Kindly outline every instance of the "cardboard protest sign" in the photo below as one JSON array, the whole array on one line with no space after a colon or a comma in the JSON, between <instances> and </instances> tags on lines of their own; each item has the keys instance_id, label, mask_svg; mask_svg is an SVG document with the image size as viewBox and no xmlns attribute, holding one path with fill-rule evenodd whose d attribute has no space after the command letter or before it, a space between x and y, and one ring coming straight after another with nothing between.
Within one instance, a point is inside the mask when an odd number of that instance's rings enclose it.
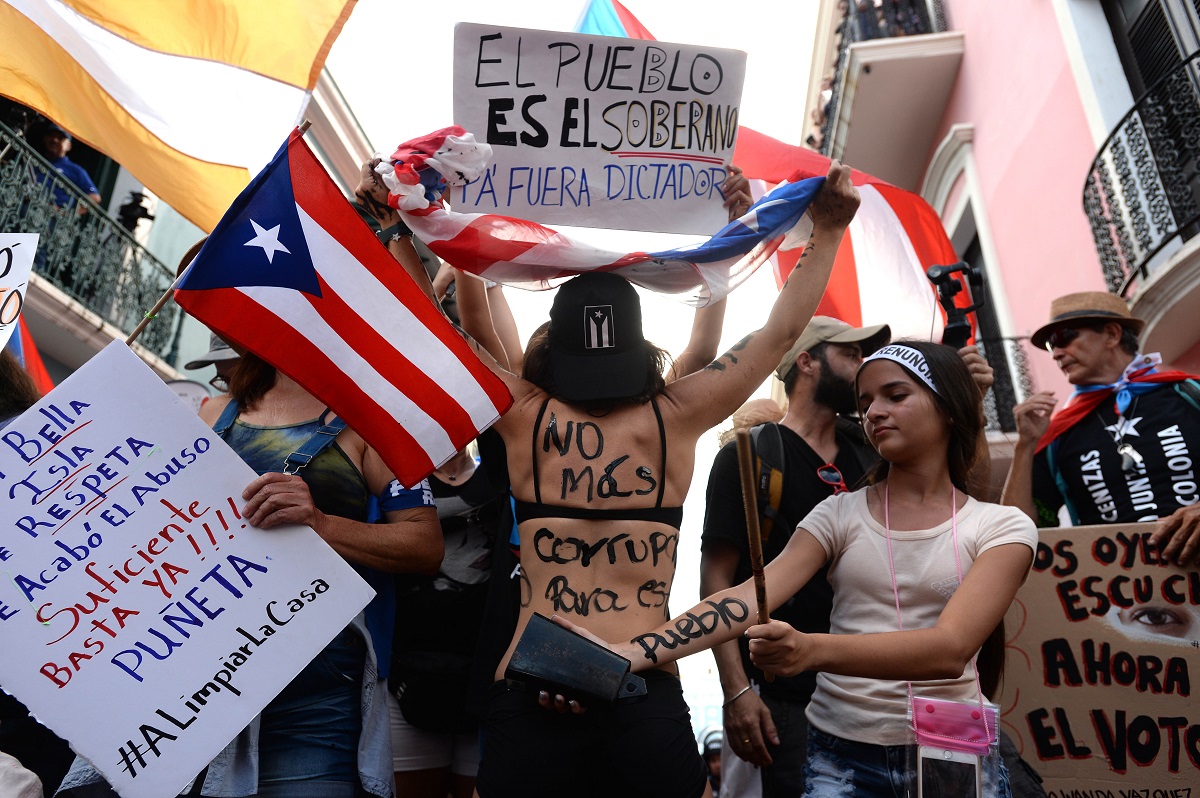
<instances>
[{"instance_id":1,"label":"cardboard protest sign","mask_svg":"<svg viewBox=\"0 0 1200 798\"><path fill-rule=\"evenodd\" d=\"M265 532L249 527L239 514L242 491L257 475L121 342L114 342L0 433L0 572L0 683L106 776L123 797L176 795L368 602L373 592L358 575L309 528L296 526Z\"/></svg>"},{"instance_id":2,"label":"cardboard protest sign","mask_svg":"<svg viewBox=\"0 0 1200 798\"><path fill-rule=\"evenodd\" d=\"M468 213L497 213L546 223L685 233L716 233L728 220L720 191L735 144L741 91L745 73L745 52L650 41L459 23L454 30L454 120L494 148L494 160L484 176L449 195L456 210Z\"/></svg>"},{"instance_id":3,"label":"cardboard protest sign","mask_svg":"<svg viewBox=\"0 0 1200 798\"><path fill-rule=\"evenodd\" d=\"M1042 529L1033 570L1006 617L1007 653L1002 702L1004 727L1016 739L1018 750L1042 775L1050 798L1196 795L1200 782L1200 704L1193 697L1192 677L1200 666L1200 574L1163 563L1149 539L1153 524Z\"/></svg>"},{"instance_id":4,"label":"cardboard protest sign","mask_svg":"<svg viewBox=\"0 0 1200 798\"><path fill-rule=\"evenodd\" d=\"M0 350L4 347L17 327L17 323L22 307L39 238L39 234L13 233L0 233Z\"/></svg>"}]
</instances>

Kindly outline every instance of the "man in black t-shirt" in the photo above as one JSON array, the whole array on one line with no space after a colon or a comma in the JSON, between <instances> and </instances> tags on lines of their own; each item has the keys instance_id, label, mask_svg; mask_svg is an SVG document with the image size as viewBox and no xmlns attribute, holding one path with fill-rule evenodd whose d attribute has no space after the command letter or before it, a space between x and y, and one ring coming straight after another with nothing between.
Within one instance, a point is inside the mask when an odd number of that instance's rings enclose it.
<instances>
[{"instance_id":1,"label":"man in black t-shirt","mask_svg":"<svg viewBox=\"0 0 1200 798\"><path fill-rule=\"evenodd\" d=\"M1051 418L1055 402L1053 393L1040 391L1013 409L1019 435L1002 502L1022 509L1041 526L1056 526L1058 510L1065 504L1075 524L1135 523L1162 519L1153 540L1165 544L1164 556L1182 566L1200 562L1200 386L1187 374L1157 369L1161 359L1156 353L1139 354L1138 336L1144 322L1131 316L1122 298L1102 292L1083 292L1054 299L1051 305L1051 321L1031 335L1034 345L1049 350L1075 390L1065 406Z\"/></svg>"},{"instance_id":2,"label":"man in black t-shirt","mask_svg":"<svg viewBox=\"0 0 1200 798\"><path fill-rule=\"evenodd\" d=\"M878 458L857 424L842 417L857 411L852 383L861 360L888 341L891 330L885 325L857 329L835 318L815 316L776 370L788 396L788 412L779 424L764 424L757 434L757 446L761 454L768 435L781 442L783 485L776 517L762 527L764 562L769 562L783 550L795 527L818 502L838 491L854 487ZM724 694L724 743L729 752L723 756L723 782L728 789L753 772L745 763L761 767L763 796L802 794L807 732L804 710L815 688L815 672L765 682L761 672L750 663L744 638L713 649ZM736 450L731 442L717 454L710 476L702 542L701 595L705 597L750 577L748 542ZM823 570L773 615L803 632L828 633L833 594Z\"/></svg>"}]
</instances>

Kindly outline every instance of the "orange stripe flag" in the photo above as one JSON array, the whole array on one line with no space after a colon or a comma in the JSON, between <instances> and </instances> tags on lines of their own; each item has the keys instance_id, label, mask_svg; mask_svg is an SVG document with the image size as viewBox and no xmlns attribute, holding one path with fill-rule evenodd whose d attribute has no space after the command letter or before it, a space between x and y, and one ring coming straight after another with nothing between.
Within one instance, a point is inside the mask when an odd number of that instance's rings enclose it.
<instances>
[{"instance_id":1,"label":"orange stripe flag","mask_svg":"<svg viewBox=\"0 0 1200 798\"><path fill-rule=\"evenodd\" d=\"M353 8L354 0L165 0L132 3L126 0L0 0L0 30L4 31L5 46L0 49L0 92L42 113L127 168L144 185L200 228L210 232L231 202L265 164L302 115L332 45Z\"/></svg>"}]
</instances>

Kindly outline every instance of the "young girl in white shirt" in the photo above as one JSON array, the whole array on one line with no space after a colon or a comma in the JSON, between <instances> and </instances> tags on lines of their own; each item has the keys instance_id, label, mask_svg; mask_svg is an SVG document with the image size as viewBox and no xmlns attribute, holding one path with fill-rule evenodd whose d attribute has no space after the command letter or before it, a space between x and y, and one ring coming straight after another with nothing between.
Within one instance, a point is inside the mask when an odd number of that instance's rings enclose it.
<instances>
[{"instance_id":1,"label":"young girl in white shirt","mask_svg":"<svg viewBox=\"0 0 1200 798\"><path fill-rule=\"evenodd\" d=\"M810 727L805 797L810 798L904 796L912 734L909 721L910 681L913 695L970 702L981 700L972 658L1004 615L1031 566L1037 540L1034 524L1018 510L977 501L966 494L966 474L980 452L983 421L979 392L961 358L950 347L922 342L902 342L885 347L864 361L857 374L856 391L866 434L883 459L867 488L830 496L801 523L783 553L765 568L768 597L772 610L798 590L827 561L834 597L830 634L804 634L780 621L755 626L755 592L751 581L714 595L659 628L612 647L632 661L634 671L654 667L747 633L752 660L763 670L787 676L806 670L819 671L817 690L807 711ZM1007 779L1002 771L989 794L1009 798Z\"/></svg>"}]
</instances>

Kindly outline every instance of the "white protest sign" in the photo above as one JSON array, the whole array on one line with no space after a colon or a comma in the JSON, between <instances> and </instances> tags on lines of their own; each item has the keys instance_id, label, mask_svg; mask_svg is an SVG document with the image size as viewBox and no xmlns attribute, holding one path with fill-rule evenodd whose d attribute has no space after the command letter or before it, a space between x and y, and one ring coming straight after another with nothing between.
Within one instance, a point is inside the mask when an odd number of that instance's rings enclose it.
<instances>
[{"instance_id":1,"label":"white protest sign","mask_svg":"<svg viewBox=\"0 0 1200 798\"><path fill-rule=\"evenodd\" d=\"M0 683L106 776L122 796L153 798L177 794L368 602L373 593L362 579L309 528L296 526L264 532L248 526L239 514L241 492L257 475L121 342L114 342L0 433L0 643Z\"/></svg>"},{"instance_id":2,"label":"white protest sign","mask_svg":"<svg viewBox=\"0 0 1200 798\"><path fill-rule=\"evenodd\" d=\"M547 223L684 233L714 234L729 220L720 191L735 144L746 55L740 51L649 41L460 23L454 29L454 116L456 123L493 147L494 158L485 175L449 195L455 210L467 213L498 213Z\"/></svg>"},{"instance_id":3,"label":"white protest sign","mask_svg":"<svg viewBox=\"0 0 1200 798\"><path fill-rule=\"evenodd\" d=\"M0 350L4 347L17 327L39 239L39 235L30 233L0 233Z\"/></svg>"}]
</instances>

